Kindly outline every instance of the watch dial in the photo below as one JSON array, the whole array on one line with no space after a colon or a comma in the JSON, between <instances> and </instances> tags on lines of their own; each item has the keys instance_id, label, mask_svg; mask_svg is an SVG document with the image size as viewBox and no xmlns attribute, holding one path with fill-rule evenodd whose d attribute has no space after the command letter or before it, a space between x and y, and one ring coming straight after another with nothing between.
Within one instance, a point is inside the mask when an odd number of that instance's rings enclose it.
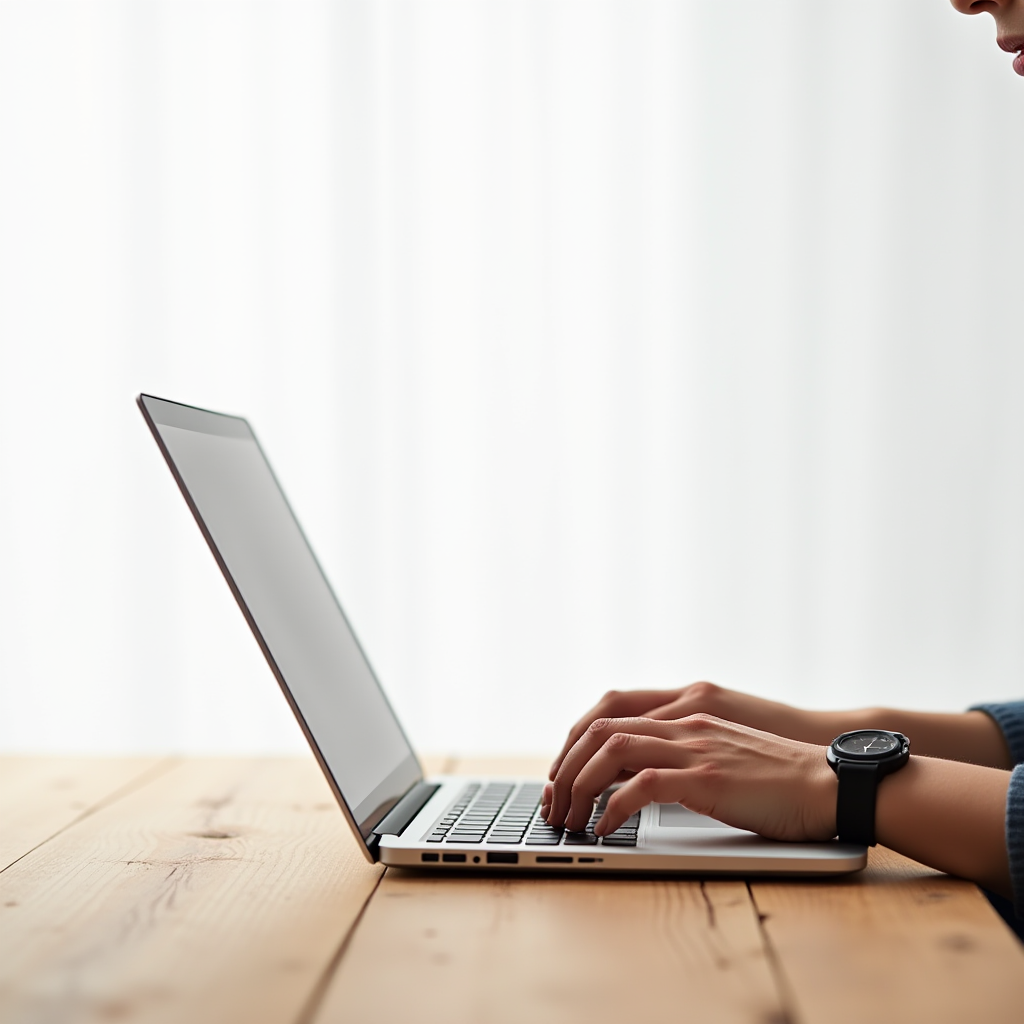
<instances>
[{"instance_id":1,"label":"watch dial","mask_svg":"<svg viewBox=\"0 0 1024 1024\"><path fill-rule=\"evenodd\" d=\"M898 742L891 734L879 731L869 730L851 734L842 739L836 746L839 751L850 754L867 755L882 755L890 753L898 748Z\"/></svg>"}]
</instances>

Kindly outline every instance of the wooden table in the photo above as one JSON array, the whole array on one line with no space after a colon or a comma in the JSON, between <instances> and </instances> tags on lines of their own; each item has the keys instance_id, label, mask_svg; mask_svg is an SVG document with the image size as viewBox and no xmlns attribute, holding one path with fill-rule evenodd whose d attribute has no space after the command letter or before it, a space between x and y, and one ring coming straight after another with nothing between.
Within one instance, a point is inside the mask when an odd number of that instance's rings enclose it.
<instances>
[{"instance_id":1,"label":"wooden table","mask_svg":"<svg viewBox=\"0 0 1024 1024\"><path fill-rule=\"evenodd\" d=\"M362 858L312 759L166 759L0 758L0 1017L3 1024L65 1021L314 1024L338 1021L517 1022L754 1022L762 1024L813 1022L1024 1022L1024 950L975 888L878 848L864 873L835 881L629 880L556 877L431 877L370 865ZM540 773L536 762L435 761L432 770Z\"/></svg>"}]
</instances>

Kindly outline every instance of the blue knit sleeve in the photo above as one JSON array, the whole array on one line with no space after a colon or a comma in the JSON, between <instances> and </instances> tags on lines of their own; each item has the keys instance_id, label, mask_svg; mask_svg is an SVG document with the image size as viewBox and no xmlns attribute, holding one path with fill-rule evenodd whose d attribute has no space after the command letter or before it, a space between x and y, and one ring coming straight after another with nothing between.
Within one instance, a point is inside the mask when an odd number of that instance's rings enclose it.
<instances>
[{"instance_id":1,"label":"blue knit sleeve","mask_svg":"<svg viewBox=\"0 0 1024 1024\"><path fill-rule=\"evenodd\" d=\"M1013 890L1014 904L1019 920L1024 918L1024 765L1018 765L1012 772L1008 791L1006 821L1005 827L1011 879Z\"/></svg>"},{"instance_id":2,"label":"blue knit sleeve","mask_svg":"<svg viewBox=\"0 0 1024 1024\"><path fill-rule=\"evenodd\" d=\"M1006 740L1011 757L1015 765L1020 765L1024 760L1024 701L1002 703L982 704L973 706L968 710L979 710L989 715L999 726Z\"/></svg>"},{"instance_id":3,"label":"blue knit sleeve","mask_svg":"<svg viewBox=\"0 0 1024 1024\"><path fill-rule=\"evenodd\" d=\"M969 710L981 710L990 716L1002 730L1012 759L1016 766L1012 772L1008 789L1005 828L1014 906L1019 919L1011 925L1021 934L1019 923L1024 917L1024 701L976 705Z\"/></svg>"}]
</instances>

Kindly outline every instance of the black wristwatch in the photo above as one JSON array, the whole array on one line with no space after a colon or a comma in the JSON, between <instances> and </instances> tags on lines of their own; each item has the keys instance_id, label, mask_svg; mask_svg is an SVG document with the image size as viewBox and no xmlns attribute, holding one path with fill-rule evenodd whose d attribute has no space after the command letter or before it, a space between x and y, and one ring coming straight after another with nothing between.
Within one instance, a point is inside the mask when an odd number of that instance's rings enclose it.
<instances>
[{"instance_id":1,"label":"black wristwatch","mask_svg":"<svg viewBox=\"0 0 1024 1024\"><path fill-rule=\"evenodd\" d=\"M905 766L910 757L910 742L903 734L879 730L859 730L840 734L826 751L827 762L838 777L838 787L836 821L839 842L875 846L875 814L877 787L881 779Z\"/></svg>"}]
</instances>

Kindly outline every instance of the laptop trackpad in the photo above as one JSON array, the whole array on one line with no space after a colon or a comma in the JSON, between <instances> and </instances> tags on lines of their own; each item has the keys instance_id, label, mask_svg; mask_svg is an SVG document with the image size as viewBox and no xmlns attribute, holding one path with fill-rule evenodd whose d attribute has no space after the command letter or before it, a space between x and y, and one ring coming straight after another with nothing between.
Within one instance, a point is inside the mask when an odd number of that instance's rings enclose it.
<instances>
[{"instance_id":1,"label":"laptop trackpad","mask_svg":"<svg viewBox=\"0 0 1024 1024\"><path fill-rule=\"evenodd\" d=\"M723 829L731 827L710 817L698 814L678 804L658 804L658 822L662 827L677 828L716 828Z\"/></svg>"}]
</instances>

